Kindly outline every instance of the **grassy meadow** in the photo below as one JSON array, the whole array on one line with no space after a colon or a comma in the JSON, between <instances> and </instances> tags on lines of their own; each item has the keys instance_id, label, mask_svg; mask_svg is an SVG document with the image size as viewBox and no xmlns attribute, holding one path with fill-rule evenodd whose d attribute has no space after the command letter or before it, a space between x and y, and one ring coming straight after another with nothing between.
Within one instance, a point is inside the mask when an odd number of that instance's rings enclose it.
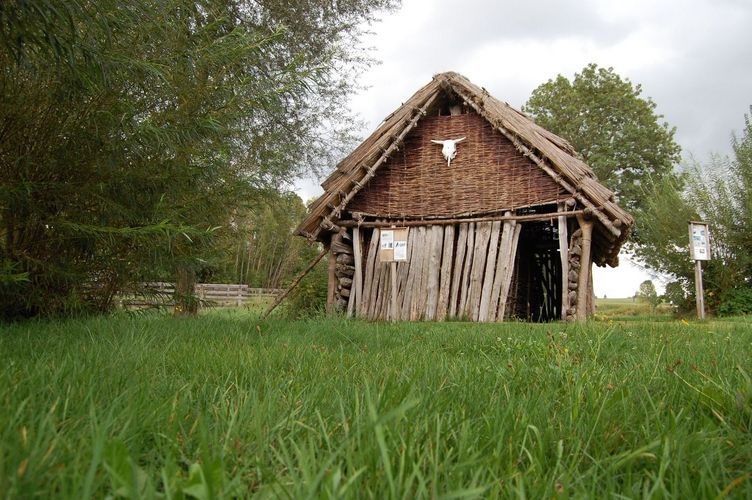
<instances>
[{"instance_id":1,"label":"grassy meadow","mask_svg":"<svg viewBox=\"0 0 752 500\"><path fill-rule=\"evenodd\" d=\"M151 313L53 322L29 322L0 328L0 498L224 498L228 497L291 498L361 497L365 498L590 497L635 498L752 497L752 322L747 319L698 323L599 320L586 325L513 323L494 325L447 323L386 324L323 318L295 322L277 319L259 323L253 314L224 311L182 321Z\"/></svg>"}]
</instances>

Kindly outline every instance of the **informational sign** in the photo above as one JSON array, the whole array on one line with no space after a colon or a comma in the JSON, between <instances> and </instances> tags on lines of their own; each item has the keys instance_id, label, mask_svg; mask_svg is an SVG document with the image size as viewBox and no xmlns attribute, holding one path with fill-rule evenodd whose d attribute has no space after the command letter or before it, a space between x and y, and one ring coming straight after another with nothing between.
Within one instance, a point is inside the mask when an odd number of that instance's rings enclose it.
<instances>
[{"instance_id":1,"label":"informational sign","mask_svg":"<svg viewBox=\"0 0 752 500\"><path fill-rule=\"evenodd\" d=\"M380 232L380 247L379 258L380 262L407 261L408 228L392 228L390 229L382 229Z\"/></svg>"},{"instance_id":2,"label":"informational sign","mask_svg":"<svg viewBox=\"0 0 752 500\"><path fill-rule=\"evenodd\" d=\"M701 222L690 222L689 225L690 251L690 255L693 260L710 260L711 256L710 242L708 224Z\"/></svg>"}]
</instances>

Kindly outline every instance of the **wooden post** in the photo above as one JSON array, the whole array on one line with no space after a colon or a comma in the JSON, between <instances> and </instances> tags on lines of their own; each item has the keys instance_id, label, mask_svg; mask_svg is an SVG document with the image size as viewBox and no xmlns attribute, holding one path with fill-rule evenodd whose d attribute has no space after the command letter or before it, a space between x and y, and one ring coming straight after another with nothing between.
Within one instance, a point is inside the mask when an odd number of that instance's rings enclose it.
<instances>
[{"instance_id":1,"label":"wooden post","mask_svg":"<svg viewBox=\"0 0 752 500\"><path fill-rule=\"evenodd\" d=\"M494 280L491 291L490 306L488 317L488 321L496 321L499 301L505 278L505 269L513 232L514 232L514 222L506 220L503 224L501 235L500 247L497 256L496 267L494 275ZM506 213L511 215L511 212Z\"/></svg>"},{"instance_id":2,"label":"wooden post","mask_svg":"<svg viewBox=\"0 0 752 500\"><path fill-rule=\"evenodd\" d=\"M399 313L397 303L398 294L397 285L397 261L391 261L390 264L391 286L390 295L391 295L390 312L389 316L390 316L391 321L397 321L399 318Z\"/></svg>"},{"instance_id":3,"label":"wooden post","mask_svg":"<svg viewBox=\"0 0 752 500\"><path fill-rule=\"evenodd\" d=\"M454 318L458 316L458 310L460 301L461 293L462 272L466 249L466 245L468 234L468 223L460 223L459 228L458 241L456 247L456 251L454 260L453 275L451 282L451 291L449 307L449 317Z\"/></svg>"},{"instance_id":4,"label":"wooden post","mask_svg":"<svg viewBox=\"0 0 752 500\"><path fill-rule=\"evenodd\" d=\"M468 223L468 232L466 245L465 262L462 276L460 284L460 302L457 311L457 315L467 320L467 306L469 299L470 286L472 273L471 274L475 246L476 230L476 223Z\"/></svg>"},{"instance_id":5,"label":"wooden post","mask_svg":"<svg viewBox=\"0 0 752 500\"><path fill-rule=\"evenodd\" d=\"M561 214L558 218L559 249L561 264L561 319L566 321L567 311L569 306L568 299L568 281L569 265L568 261L569 257L568 252L569 247L568 242L568 236L567 217ZM558 203L558 210L560 213L565 211L565 203Z\"/></svg>"},{"instance_id":6,"label":"wooden post","mask_svg":"<svg viewBox=\"0 0 752 500\"><path fill-rule=\"evenodd\" d=\"M362 261L361 263L362 256L360 231L358 227L354 227L353 230L353 250L354 268L353 282L351 288L351 294L348 303L348 316L360 315L362 298Z\"/></svg>"},{"instance_id":7,"label":"wooden post","mask_svg":"<svg viewBox=\"0 0 752 500\"><path fill-rule=\"evenodd\" d=\"M440 289L436 317L437 320L442 321L446 318L449 310L450 288L452 273L452 264L454 248L454 242L455 226L451 225L444 226L443 256L441 261L440 280Z\"/></svg>"},{"instance_id":8,"label":"wooden post","mask_svg":"<svg viewBox=\"0 0 752 500\"><path fill-rule=\"evenodd\" d=\"M577 306L576 317L578 321L582 322L587 320L588 310L588 300L591 264L591 249L593 224L592 220L586 220L583 215L578 215L577 219L582 231L582 252L580 256L580 267L578 283Z\"/></svg>"},{"instance_id":9,"label":"wooden post","mask_svg":"<svg viewBox=\"0 0 752 500\"><path fill-rule=\"evenodd\" d=\"M492 224L490 241L488 248L488 253L486 261L485 275L483 281L478 318L479 321L484 322L489 321L490 315L492 292L496 265L496 258L498 250L502 225L501 221L494 221ZM494 309L497 306L493 304Z\"/></svg>"},{"instance_id":10,"label":"wooden post","mask_svg":"<svg viewBox=\"0 0 752 500\"><path fill-rule=\"evenodd\" d=\"M506 314L506 307L512 280L512 276L514 272L514 267L522 225L514 221L511 224L512 232L508 255L506 255L504 272L502 276L503 280L499 300L498 313L496 319L498 321L504 321Z\"/></svg>"},{"instance_id":11,"label":"wooden post","mask_svg":"<svg viewBox=\"0 0 752 500\"><path fill-rule=\"evenodd\" d=\"M355 266L355 271L356 285L355 285L357 296L356 294L355 312L358 316L361 312L362 306L363 284L363 277L362 248L363 242L362 235L359 228L353 228L353 239Z\"/></svg>"},{"instance_id":12,"label":"wooden post","mask_svg":"<svg viewBox=\"0 0 752 500\"><path fill-rule=\"evenodd\" d=\"M327 312L331 314L334 310L336 289L337 285L336 268L336 256L333 250L329 253L328 268L328 280L327 303ZM335 237L332 234L332 239ZM331 250L331 244L329 248Z\"/></svg>"},{"instance_id":13,"label":"wooden post","mask_svg":"<svg viewBox=\"0 0 752 500\"><path fill-rule=\"evenodd\" d=\"M695 282L696 304L697 315L698 319L703 320L705 319L704 301L704 290L702 278L702 269L700 260L695 260Z\"/></svg>"}]
</instances>

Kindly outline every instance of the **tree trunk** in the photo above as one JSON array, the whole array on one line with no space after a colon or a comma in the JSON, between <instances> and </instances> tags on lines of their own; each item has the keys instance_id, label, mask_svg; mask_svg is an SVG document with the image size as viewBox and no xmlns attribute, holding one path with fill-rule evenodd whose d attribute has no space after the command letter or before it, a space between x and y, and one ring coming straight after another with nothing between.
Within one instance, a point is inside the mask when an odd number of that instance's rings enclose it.
<instances>
[{"instance_id":1,"label":"tree trunk","mask_svg":"<svg viewBox=\"0 0 752 500\"><path fill-rule=\"evenodd\" d=\"M175 301L174 312L174 316L195 316L198 309L198 300L195 294L195 285L196 279L194 270L186 266L179 266L176 270Z\"/></svg>"}]
</instances>

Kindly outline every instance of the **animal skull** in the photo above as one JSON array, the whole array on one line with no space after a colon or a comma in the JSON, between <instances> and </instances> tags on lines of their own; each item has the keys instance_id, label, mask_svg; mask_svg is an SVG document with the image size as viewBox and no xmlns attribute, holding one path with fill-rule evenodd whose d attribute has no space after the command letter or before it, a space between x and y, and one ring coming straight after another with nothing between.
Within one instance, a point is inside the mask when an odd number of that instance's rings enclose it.
<instances>
[{"instance_id":1,"label":"animal skull","mask_svg":"<svg viewBox=\"0 0 752 500\"><path fill-rule=\"evenodd\" d=\"M440 140L431 140L432 143L438 144L442 144L442 153L444 157L447 161L447 165L450 166L451 160L455 158L457 153L456 148L456 144L465 140L466 136L458 139Z\"/></svg>"}]
</instances>

